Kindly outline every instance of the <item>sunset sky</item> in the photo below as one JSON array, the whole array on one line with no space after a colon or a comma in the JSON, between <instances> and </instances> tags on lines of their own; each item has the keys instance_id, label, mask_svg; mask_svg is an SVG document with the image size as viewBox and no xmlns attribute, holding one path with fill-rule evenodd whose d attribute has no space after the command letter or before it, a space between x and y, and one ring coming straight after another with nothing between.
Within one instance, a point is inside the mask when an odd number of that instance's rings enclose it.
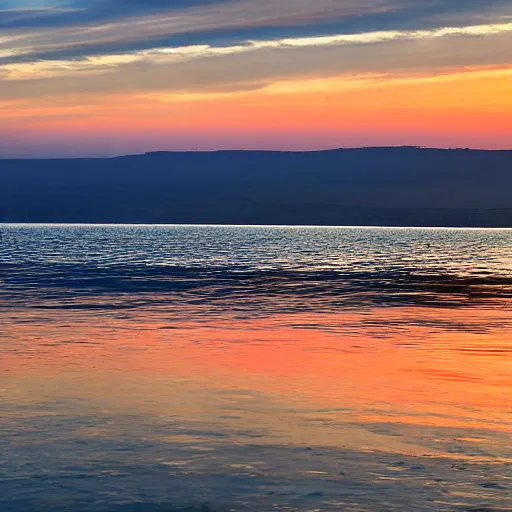
<instances>
[{"instance_id":1,"label":"sunset sky","mask_svg":"<svg viewBox=\"0 0 512 512\"><path fill-rule=\"evenodd\" d=\"M261 149L301 150L372 145L420 145L444 147L512 148L512 0L173 0L0 0L0 157L103 156L158 150Z\"/></svg>"}]
</instances>

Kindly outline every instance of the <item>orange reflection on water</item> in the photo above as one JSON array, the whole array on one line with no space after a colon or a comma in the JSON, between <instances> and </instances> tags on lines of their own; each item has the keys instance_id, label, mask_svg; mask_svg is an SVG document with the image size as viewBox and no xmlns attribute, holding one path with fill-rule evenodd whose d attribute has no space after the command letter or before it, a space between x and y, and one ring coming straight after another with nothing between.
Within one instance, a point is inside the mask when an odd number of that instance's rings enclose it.
<instances>
[{"instance_id":1,"label":"orange reflection on water","mask_svg":"<svg viewBox=\"0 0 512 512\"><path fill-rule=\"evenodd\" d=\"M11 384L7 391L34 402L59 396L100 404L102 408L141 408L155 414L173 413L214 416L234 406L242 420L282 429L289 426L282 434L293 440L300 430L296 423L314 421L332 424L328 431L336 436L328 442L348 442L338 438L342 424L350 431L353 423L408 425L461 429L460 438L480 438L471 431L512 432L511 312L506 310L410 308L402 307L335 313L293 314L254 319L214 318L209 321L186 321L164 317L156 312L141 312L126 320L107 318L98 323L78 314L64 325L58 315L43 322L16 322L4 334L4 345L10 348L0 363ZM318 442L331 439L324 427Z\"/></svg>"}]
</instances>

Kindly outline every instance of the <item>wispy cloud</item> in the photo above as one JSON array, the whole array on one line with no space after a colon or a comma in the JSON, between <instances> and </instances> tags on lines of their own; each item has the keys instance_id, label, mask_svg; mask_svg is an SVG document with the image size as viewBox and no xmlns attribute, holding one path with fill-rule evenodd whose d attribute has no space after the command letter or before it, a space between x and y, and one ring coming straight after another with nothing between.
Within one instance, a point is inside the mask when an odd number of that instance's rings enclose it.
<instances>
[{"instance_id":1,"label":"wispy cloud","mask_svg":"<svg viewBox=\"0 0 512 512\"><path fill-rule=\"evenodd\" d=\"M9 59L25 59L27 55L47 59L76 58L86 55L149 49L156 47L193 44L226 45L227 41L236 43L249 39L273 39L326 36L342 33L348 34L429 29L447 25L447 19L452 26L488 25L506 22L506 14L512 16L512 6L509 0L494 0L490 6L482 2L453 0L314 0L257 0L218 1L212 0L160 1L81 0L52 7L28 9L9 9L0 11L0 25L9 36L16 36L16 42L0 43L0 51L10 50Z\"/></svg>"},{"instance_id":2,"label":"wispy cloud","mask_svg":"<svg viewBox=\"0 0 512 512\"><path fill-rule=\"evenodd\" d=\"M32 80L63 76L68 77L89 73L106 73L118 71L123 67L135 64L162 66L170 66L194 60L228 56L236 54L249 53L253 54L259 51L270 50L297 50L311 48L330 48L350 46L371 45L404 41L412 42L454 38L468 38L480 36L512 35L512 23L481 25L462 27L446 27L429 30L407 31L380 31L355 34L342 34L326 36L289 38L265 40L248 40L239 44L222 46L198 45L171 47L163 47L125 53L94 55L79 59L61 60L41 60L0 65L0 75L5 80ZM464 64L462 55L460 64Z\"/></svg>"}]
</instances>

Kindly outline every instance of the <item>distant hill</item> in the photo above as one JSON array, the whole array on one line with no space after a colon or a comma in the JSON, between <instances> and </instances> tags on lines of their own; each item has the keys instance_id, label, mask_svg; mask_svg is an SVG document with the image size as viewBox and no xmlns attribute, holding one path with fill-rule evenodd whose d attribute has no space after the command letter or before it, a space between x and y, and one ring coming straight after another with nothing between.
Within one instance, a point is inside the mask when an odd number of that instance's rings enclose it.
<instances>
[{"instance_id":1,"label":"distant hill","mask_svg":"<svg viewBox=\"0 0 512 512\"><path fill-rule=\"evenodd\" d=\"M224 151L212 152L162 152L106 159L0 160L0 221L7 222L170 223L353 225L438 226L471 226L512 227L512 151L441 150L410 147L349 149L311 152Z\"/></svg>"}]
</instances>

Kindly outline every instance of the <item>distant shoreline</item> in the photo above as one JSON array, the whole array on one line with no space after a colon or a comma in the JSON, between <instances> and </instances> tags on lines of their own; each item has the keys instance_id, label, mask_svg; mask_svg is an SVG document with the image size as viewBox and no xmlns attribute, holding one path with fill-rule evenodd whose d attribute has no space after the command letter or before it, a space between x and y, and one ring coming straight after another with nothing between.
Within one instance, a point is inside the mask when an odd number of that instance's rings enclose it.
<instances>
[{"instance_id":1,"label":"distant shoreline","mask_svg":"<svg viewBox=\"0 0 512 512\"><path fill-rule=\"evenodd\" d=\"M405 146L343 149L308 152L237 151L191 152L162 152L102 159L0 160L0 222L120 224L193 224L238 225L431 227L511 228L512 221L512 151L457 149L435 149Z\"/></svg>"},{"instance_id":2,"label":"distant shoreline","mask_svg":"<svg viewBox=\"0 0 512 512\"><path fill-rule=\"evenodd\" d=\"M276 154L287 155L292 154L296 155L315 154L338 152L350 152L380 150L408 150L429 151L452 152L493 153L512 153L512 149L468 148L470 147L451 148L447 148L424 146L364 146L301 150L259 149L209 149L179 150L157 150L138 153L133 153L98 156L60 156L36 157L0 156L0 163L3 161L24 161L45 160L50 161L59 160L107 160L127 158L199 154L199 155L210 154Z\"/></svg>"}]
</instances>

